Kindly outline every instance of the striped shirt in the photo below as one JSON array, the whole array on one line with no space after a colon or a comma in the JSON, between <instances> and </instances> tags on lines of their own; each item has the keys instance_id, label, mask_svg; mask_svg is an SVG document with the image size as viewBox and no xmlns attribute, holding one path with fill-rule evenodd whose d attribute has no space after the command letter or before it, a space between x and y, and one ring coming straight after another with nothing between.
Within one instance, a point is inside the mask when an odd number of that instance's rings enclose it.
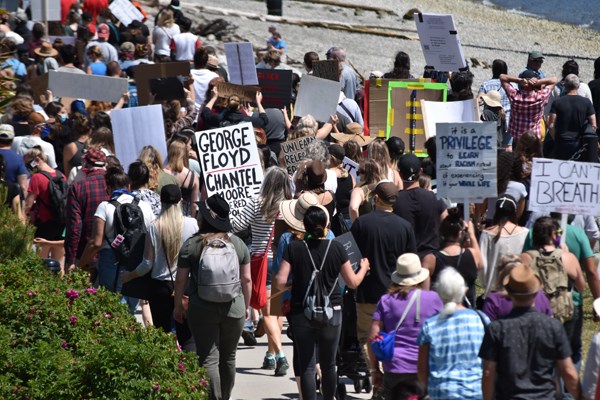
<instances>
[{"instance_id":1,"label":"striped shirt","mask_svg":"<svg viewBox=\"0 0 600 400\"><path fill-rule=\"evenodd\" d=\"M429 344L429 368L428 389L431 400L462 399L482 399L481 381L482 371L482 362L478 355L484 334L484 328L481 318L474 310L462 309L447 318L440 318L439 314L426 320L418 338L418 345ZM488 324L489 319L483 316Z\"/></svg>"},{"instance_id":2,"label":"striped shirt","mask_svg":"<svg viewBox=\"0 0 600 400\"><path fill-rule=\"evenodd\" d=\"M250 227L251 231L252 242L250 246L251 253L264 253L267 247L272 230L274 226L274 221L270 223L265 221L260 211L261 199L257 197L249 200L244 208L243 207L236 216L231 215L231 223L233 227L233 232L236 233L241 231ZM268 258L273 258L272 250L270 248L269 250Z\"/></svg>"}]
</instances>

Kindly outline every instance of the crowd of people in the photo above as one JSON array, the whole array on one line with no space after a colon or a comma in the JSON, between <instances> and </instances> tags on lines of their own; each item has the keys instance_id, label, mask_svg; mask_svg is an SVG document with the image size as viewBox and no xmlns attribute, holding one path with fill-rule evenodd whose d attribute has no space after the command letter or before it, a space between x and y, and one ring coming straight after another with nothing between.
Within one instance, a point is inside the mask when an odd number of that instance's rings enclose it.
<instances>
[{"instance_id":1,"label":"crowd of people","mask_svg":"<svg viewBox=\"0 0 600 400\"><path fill-rule=\"evenodd\" d=\"M588 84L580 82L577 62L566 61L559 81L541 70L545 56L537 50L529 53L526 65L516 76L509 75L506 61L494 59L491 78L477 87L470 72L423 71L422 77L449 84L448 101L476 100L481 109L481 121L496 121L498 146L497 195L465 210L436 193L436 139L426 141L424 159L416 156L400 137L380 138L365 133L364 85L341 46L330 47L323 58L338 61L340 90L337 112L324 122L311 116L293 117L287 109L264 108L260 92L252 108L237 95L221 96L216 86L229 78L214 48L204 47L177 0L159 10L152 30L141 20L124 27L108 10L108 0L62 0L62 21L47 25L30 20L29 10L0 11L0 45L7 56L0 73L15 92L0 120L0 181L2 202L35 231L35 244L42 256L60 260L65 275L79 268L90 273L91 283L119 294L132 313L141 306L144 322L175 336L183 350L196 352L209 377L210 399L230 399L235 380L237 345L254 346L263 331L267 336L267 353L256 365L282 377L292 368L301 399L334 399L338 390L337 355L340 338L352 330L362 350L376 399L498 399L599 398L600 335L593 338L585 370L581 372L583 308L586 281L594 300L595 320L600 316L600 285L594 248L600 234L595 218L570 214L567 227L560 227L560 215L533 213L527 210L533 157L597 161L597 115L600 110L600 58L595 61L595 79ZM132 164L122 165L115 153L110 111L138 106L134 73L137 64L188 61L192 70L184 85L186 99L162 101L167 155L146 145ZM221 194L207 195L195 132L245 123L252 123L264 174L260 192L235 214ZM69 103L33 89L31 83L50 70L129 78L129 91L116 103L77 99ZM257 67L285 69L287 45L275 26L265 44L255 45ZM314 136L294 174L288 174L280 145L286 140ZM399 51L390 72L371 71L371 78L412 79L409 54ZM255 308L249 307L257 291L274 298L287 290L292 298L285 317L271 310L272 301ZM343 245L333 238L350 232L363 258L353 266ZM383 361L372 349L385 335L392 335L392 355ZM291 366L282 346L284 318L294 345ZM309 74L321 55L312 50L305 54L303 74ZM266 258L268 273L257 281L252 269L260 257ZM356 324L343 324L347 297L355 307ZM47 35L75 37L75 45L47 41ZM359 166L355 176L343 166L347 157ZM294 70L293 100L302 74Z\"/></svg>"}]
</instances>

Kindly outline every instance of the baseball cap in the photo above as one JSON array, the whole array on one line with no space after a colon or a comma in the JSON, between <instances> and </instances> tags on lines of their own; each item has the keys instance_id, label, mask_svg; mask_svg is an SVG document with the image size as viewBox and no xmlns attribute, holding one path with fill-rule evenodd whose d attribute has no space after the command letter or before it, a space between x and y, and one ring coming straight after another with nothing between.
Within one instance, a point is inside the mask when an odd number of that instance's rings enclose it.
<instances>
[{"instance_id":1,"label":"baseball cap","mask_svg":"<svg viewBox=\"0 0 600 400\"><path fill-rule=\"evenodd\" d=\"M398 162L398 168L402 178L405 181L411 182L417 180L420 172L421 166L421 162L419 158L415 155L411 153L407 153L400 158Z\"/></svg>"},{"instance_id":2,"label":"baseball cap","mask_svg":"<svg viewBox=\"0 0 600 400\"><path fill-rule=\"evenodd\" d=\"M1 124L0 127L0 139L8 140L12 140L15 136L14 132L14 128L12 125L8 124Z\"/></svg>"},{"instance_id":3,"label":"baseball cap","mask_svg":"<svg viewBox=\"0 0 600 400\"><path fill-rule=\"evenodd\" d=\"M541 51L537 51L531 51L529 54L529 58L536 59L541 58L545 58L545 57Z\"/></svg>"},{"instance_id":4,"label":"baseball cap","mask_svg":"<svg viewBox=\"0 0 600 400\"><path fill-rule=\"evenodd\" d=\"M373 193L378 196L381 201L388 204L392 204L396 202L398 191L398 187L391 181L386 179L380 181L373 190Z\"/></svg>"},{"instance_id":5,"label":"baseball cap","mask_svg":"<svg viewBox=\"0 0 600 400\"><path fill-rule=\"evenodd\" d=\"M97 34L99 38L106 39L110 36L110 30L108 26L108 25L103 23L103 24L98 25Z\"/></svg>"}]
</instances>

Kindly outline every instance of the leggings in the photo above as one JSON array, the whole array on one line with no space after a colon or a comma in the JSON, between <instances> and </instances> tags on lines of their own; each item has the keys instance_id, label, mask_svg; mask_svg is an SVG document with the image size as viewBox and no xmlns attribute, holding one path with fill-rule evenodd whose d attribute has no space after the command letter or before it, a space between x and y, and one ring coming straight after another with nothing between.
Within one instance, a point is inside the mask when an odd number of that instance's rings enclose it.
<instances>
[{"instance_id":1,"label":"leggings","mask_svg":"<svg viewBox=\"0 0 600 400\"><path fill-rule=\"evenodd\" d=\"M318 328L313 327L303 314L299 313L290 316L294 342L296 353L294 357L298 356L299 375L301 378L301 386L302 396L304 400L315 400L317 391L315 378L316 350L318 348L318 354L322 375L322 395L324 400L333 400L335 395L337 383L336 362L336 358L341 329L341 324L334 326L329 326ZM335 311L335 313L341 313L341 311ZM318 343L317 347L314 343Z\"/></svg>"}]
</instances>

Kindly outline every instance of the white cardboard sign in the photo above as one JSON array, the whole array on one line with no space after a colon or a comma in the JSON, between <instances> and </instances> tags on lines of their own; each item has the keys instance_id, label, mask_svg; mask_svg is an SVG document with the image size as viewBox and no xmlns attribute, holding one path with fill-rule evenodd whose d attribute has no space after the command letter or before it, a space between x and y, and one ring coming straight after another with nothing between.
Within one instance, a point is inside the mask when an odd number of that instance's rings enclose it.
<instances>
[{"instance_id":1,"label":"white cardboard sign","mask_svg":"<svg viewBox=\"0 0 600 400\"><path fill-rule=\"evenodd\" d=\"M534 158L531 179L531 185L529 199L529 210L545 213L555 212L596 216L600 216L600 164L583 162L556 160L540 158Z\"/></svg>"},{"instance_id":2,"label":"white cardboard sign","mask_svg":"<svg viewBox=\"0 0 600 400\"><path fill-rule=\"evenodd\" d=\"M60 0L39 0L31 2L31 12L33 21L61 21L61 5Z\"/></svg>"},{"instance_id":3,"label":"white cardboard sign","mask_svg":"<svg viewBox=\"0 0 600 400\"><path fill-rule=\"evenodd\" d=\"M438 102L421 100L421 106L426 139L436 136L436 124L444 122L457 122L470 121L474 122L479 121L479 113L476 102L473 98L469 100L450 102Z\"/></svg>"},{"instance_id":4,"label":"white cardboard sign","mask_svg":"<svg viewBox=\"0 0 600 400\"><path fill-rule=\"evenodd\" d=\"M56 97L79 98L91 100L117 102L123 94L128 91L128 79L95 75L83 74L76 74L68 72L60 72L52 70L49 73L48 87Z\"/></svg>"},{"instance_id":5,"label":"white cardboard sign","mask_svg":"<svg viewBox=\"0 0 600 400\"><path fill-rule=\"evenodd\" d=\"M162 110L162 105L151 105L121 109L111 111L111 116L115 148L116 156L127 171L129 164L136 160L140 152L145 145L150 145L156 148L162 156L165 161L167 157L167 151Z\"/></svg>"},{"instance_id":6,"label":"white cardboard sign","mask_svg":"<svg viewBox=\"0 0 600 400\"><path fill-rule=\"evenodd\" d=\"M224 43L224 49L226 54L228 71L229 71L230 83L241 85L259 85L256 69L253 48L251 42L240 42L238 43Z\"/></svg>"},{"instance_id":7,"label":"white cardboard sign","mask_svg":"<svg viewBox=\"0 0 600 400\"><path fill-rule=\"evenodd\" d=\"M142 21L144 17L142 13L128 0L113 0L113 2L108 6L114 16L118 19L127 27L130 23L136 20Z\"/></svg>"},{"instance_id":8,"label":"white cardboard sign","mask_svg":"<svg viewBox=\"0 0 600 400\"><path fill-rule=\"evenodd\" d=\"M451 71L456 72L467 67L463 51L452 15L415 13L414 16L422 50L426 61L426 65L431 66L438 71Z\"/></svg>"},{"instance_id":9,"label":"white cardboard sign","mask_svg":"<svg viewBox=\"0 0 600 400\"><path fill-rule=\"evenodd\" d=\"M326 122L329 120L331 115L335 115L341 89L340 83L333 81L316 77L309 75L304 75L300 83L300 87L297 97L294 110L294 115L301 116L312 115L317 121Z\"/></svg>"},{"instance_id":10,"label":"white cardboard sign","mask_svg":"<svg viewBox=\"0 0 600 400\"><path fill-rule=\"evenodd\" d=\"M437 148L437 192L439 196L449 198L455 201L480 201L486 197L497 197L497 176L496 172L497 158L497 132L495 122L460 122L456 123L438 123L436 140Z\"/></svg>"},{"instance_id":11,"label":"white cardboard sign","mask_svg":"<svg viewBox=\"0 0 600 400\"><path fill-rule=\"evenodd\" d=\"M263 181L263 173L253 128L250 122L211 130L196 132L196 136L201 168L204 174L207 196L218 193L229 203L232 216L238 215L241 209L245 207L248 200L258 195Z\"/></svg>"},{"instance_id":12,"label":"white cardboard sign","mask_svg":"<svg viewBox=\"0 0 600 400\"><path fill-rule=\"evenodd\" d=\"M358 181L357 170L358 172L359 164L347 157L344 157L343 162L344 169Z\"/></svg>"}]
</instances>

